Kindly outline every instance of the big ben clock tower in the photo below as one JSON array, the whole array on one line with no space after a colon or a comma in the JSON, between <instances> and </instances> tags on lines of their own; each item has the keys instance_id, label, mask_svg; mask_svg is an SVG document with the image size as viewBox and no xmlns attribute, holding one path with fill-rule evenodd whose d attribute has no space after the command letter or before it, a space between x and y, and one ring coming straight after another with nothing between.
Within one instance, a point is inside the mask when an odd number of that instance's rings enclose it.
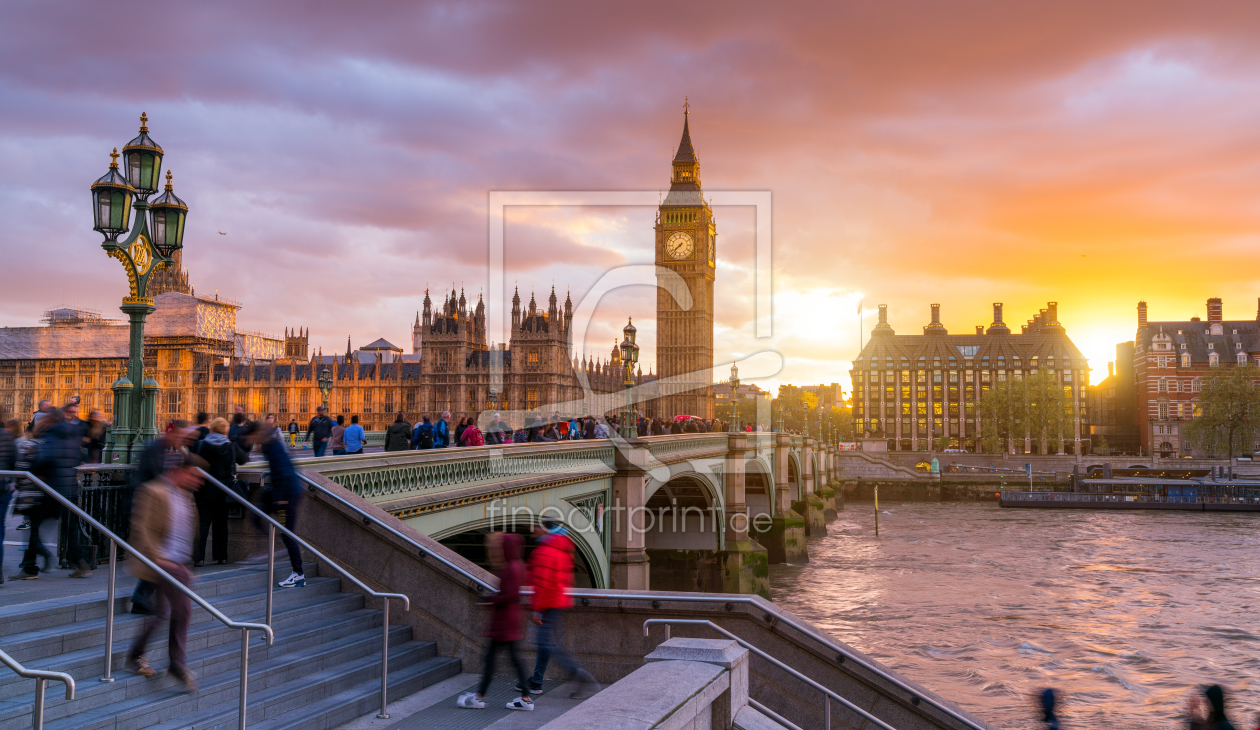
<instances>
[{"instance_id":1,"label":"big ben clock tower","mask_svg":"<svg viewBox=\"0 0 1260 730\"><path fill-rule=\"evenodd\" d=\"M681 307L668 290L668 283L658 277L657 302L657 356L659 377L680 379L683 384L670 389L676 392L661 399L662 415L671 416L685 414L712 419L714 414L711 385L713 362L714 284L715 279L716 235L712 211L702 194L699 163L689 134L689 108L685 105L682 138L672 163L671 186L659 209L655 227L655 260L657 266L670 269L681 277L691 295L691 307Z\"/></svg>"}]
</instances>

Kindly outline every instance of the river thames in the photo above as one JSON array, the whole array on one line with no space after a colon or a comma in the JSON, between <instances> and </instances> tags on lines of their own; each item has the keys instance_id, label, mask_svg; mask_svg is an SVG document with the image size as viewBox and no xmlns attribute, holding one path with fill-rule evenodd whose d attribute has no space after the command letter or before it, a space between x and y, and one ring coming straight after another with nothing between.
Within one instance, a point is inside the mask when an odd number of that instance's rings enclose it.
<instances>
[{"instance_id":1,"label":"river thames","mask_svg":"<svg viewBox=\"0 0 1260 730\"><path fill-rule=\"evenodd\" d=\"M874 536L874 508L869 503L850 503L828 527L828 536L810 539L808 565L770 567L774 601L899 672L1005 730L1042 728L1033 695L1048 686L1062 691L1060 714L1064 728L1184 728L1185 699L1199 684L1218 683L1226 688L1229 717L1239 729L1252 727L1260 708L1260 690L1251 679L1260 673L1260 565L1260 515L1236 514L1001 509L994 503L881 503L880 536Z\"/></svg>"}]
</instances>

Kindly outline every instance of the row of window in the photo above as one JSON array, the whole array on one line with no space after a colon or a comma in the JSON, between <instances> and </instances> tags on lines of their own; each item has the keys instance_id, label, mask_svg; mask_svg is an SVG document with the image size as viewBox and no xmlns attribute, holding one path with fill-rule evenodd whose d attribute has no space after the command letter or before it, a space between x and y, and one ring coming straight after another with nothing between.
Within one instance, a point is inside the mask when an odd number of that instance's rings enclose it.
<instances>
[{"instance_id":1,"label":"row of window","mask_svg":"<svg viewBox=\"0 0 1260 730\"><path fill-rule=\"evenodd\" d=\"M1160 368L1169 368L1174 367L1177 360L1172 356L1158 356L1155 363L1155 367ZM1189 353L1183 353L1180 357L1180 367L1184 368L1188 368L1192 367L1192 361ZM1210 352L1208 365L1211 367L1216 367L1220 365L1220 355L1215 352ZM1248 357L1246 353L1238 352L1234 357L1236 364L1243 365L1248 364ZM1256 357L1255 365L1260 366L1260 357Z\"/></svg>"}]
</instances>

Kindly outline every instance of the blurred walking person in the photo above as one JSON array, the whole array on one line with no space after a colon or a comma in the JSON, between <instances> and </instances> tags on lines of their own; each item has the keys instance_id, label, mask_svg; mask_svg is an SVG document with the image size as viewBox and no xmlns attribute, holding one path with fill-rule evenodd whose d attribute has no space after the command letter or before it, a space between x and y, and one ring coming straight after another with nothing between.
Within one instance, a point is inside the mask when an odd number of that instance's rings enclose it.
<instances>
[{"instance_id":1,"label":"blurred walking person","mask_svg":"<svg viewBox=\"0 0 1260 730\"><path fill-rule=\"evenodd\" d=\"M574 699L584 699L599 691L599 685L591 675L577 663L557 639L556 630L565 610L572 606L570 591L573 585L573 556L575 547L560 525L550 520L546 520L535 528L535 547L529 558L529 583L533 587L531 620L536 625L537 657L534 672L527 686L516 688L523 693L536 694L540 692L548 664L553 656L566 673L565 682L576 677L581 683L581 687L570 695Z\"/></svg>"},{"instance_id":2,"label":"blurred walking person","mask_svg":"<svg viewBox=\"0 0 1260 730\"><path fill-rule=\"evenodd\" d=\"M1042 714L1042 721L1045 725L1046 730L1060 730L1060 725L1056 713L1057 695L1054 689L1048 688L1041 692L1039 698Z\"/></svg>"},{"instance_id":3,"label":"blurred walking person","mask_svg":"<svg viewBox=\"0 0 1260 730\"><path fill-rule=\"evenodd\" d=\"M82 463L81 430L78 426L65 420L63 412L54 408L39 419L36 436L39 441L31 471L37 477L67 500L76 503L78 495L78 482L76 468ZM40 571L36 564L37 557L44 557L47 570L50 566L53 555L41 542L40 527L45 521L55 521L64 514L68 535L65 562L77 566L69 577L86 578L92 568L83 557L81 545L79 520L73 513L63 510L60 503L50 496L44 495L30 513L31 525L28 546L15 579L37 579Z\"/></svg>"},{"instance_id":4,"label":"blurred walking person","mask_svg":"<svg viewBox=\"0 0 1260 730\"><path fill-rule=\"evenodd\" d=\"M13 471L17 464L16 430L22 427L17 419L11 419L0 430L0 470ZM11 477L0 477L0 584L4 583L3 568L3 548L8 511L15 491L15 479Z\"/></svg>"},{"instance_id":5,"label":"blurred walking person","mask_svg":"<svg viewBox=\"0 0 1260 730\"><path fill-rule=\"evenodd\" d=\"M318 406L317 415L310 421L306 435L306 440L312 443L315 457L322 457L328 447L328 441L330 437L332 428L332 421L327 417L324 406Z\"/></svg>"},{"instance_id":6,"label":"blurred walking person","mask_svg":"<svg viewBox=\"0 0 1260 730\"><path fill-rule=\"evenodd\" d=\"M164 470L158 478L145 483L136 492L133 504L130 538L133 547L185 587L191 584L192 576L188 566L197 532L197 511L191 494L200 488L203 479L196 468L206 468L206 462L194 455L186 454L183 461ZM191 614L191 600L174 585L139 560L127 560L126 565L128 572L140 579L157 585L153 614L146 619L127 655L126 666L143 677L157 674L145 656L148 640L161 621L169 615L168 653L169 657L168 675L181 681L188 692L197 692L197 683L186 663L186 646Z\"/></svg>"},{"instance_id":7,"label":"blurred walking person","mask_svg":"<svg viewBox=\"0 0 1260 730\"><path fill-rule=\"evenodd\" d=\"M207 542L212 529L214 534L212 558L216 564L227 564L229 495L217 486L208 484L197 490L195 498L199 520L197 539L193 552L193 568L204 565ZM235 478L236 466L247 463L249 454L227 438L228 426L226 419L220 417L213 420L209 425L210 432L205 438L194 442L193 451L208 464L206 471L221 484L230 487Z\"/></svg>"},{"instance_id":8,"label":"blurred walking person","mask_svg":"<svg viewBox=\"0 0 1260 730\"><path fill-rule=\"evenodd\" d=\"M519 534L494 532L487 535L487 550L492 569L499 580L498 592L491 596L488 602L491 612L485 636L489 641L486 647L482 678L477 692L461 695L456 702L460 708L481 709L485 707L484 700L492 680L499 651L505 649L516 673L519 687L524 687L527 682L524 666L518 654L518 644L524 637L523 612L520 599L525 576L525 567L521 556L523 540ZM532 711L534 707L529 691L519 690L520 696L507 703L506 707L513 710Z\"/></svg>"},{"instance_id":9,"label":"blurred walking person","mask_svg":"<svg viewBox=\"0 0 1260 730\"><path fill-rule=\"evenodd\" d=\"M270 428L262 424L256 424L248 436L251 443L257 443L268 465L270 479L269 504L264 504L265 511L271 514L279 523L290 531L296 533L303 493L298 476L285 446L274 434ZM304 570L300 547L291 537L282 533L282 540L289 554L292 572L288 578L278 583L279 588L305 587Z\"/></svg>"},{"instance_id":10,"label":"blurred walking person","mask_svg":"<svg viewBox=\"0 0 1260 730\"><path fill-rule=\"evenodd\" d=\"M1192 695L1189 702L1188 715L1188 730L1235 730L1235 726L1228 720L1225 711L1225 700L1223 688L1219 685L1214 684L1202 689L1202 699L1197 695ZM1206 717L1202 716L1203 699L1206 699L1207 709Z\"/></svg>"},{"instance_id":11,"label":"blurred walking person","mask_svg":"<svg viewBox=\"0 0 1260 730\"><path fill-rule=\"evenodd\" d=\"M104 415L99 409L92 409L87 424L87 463L101 463L103 450L105 445L108 430L111 424L105 420Z\"/></svg>"}]
</instances>

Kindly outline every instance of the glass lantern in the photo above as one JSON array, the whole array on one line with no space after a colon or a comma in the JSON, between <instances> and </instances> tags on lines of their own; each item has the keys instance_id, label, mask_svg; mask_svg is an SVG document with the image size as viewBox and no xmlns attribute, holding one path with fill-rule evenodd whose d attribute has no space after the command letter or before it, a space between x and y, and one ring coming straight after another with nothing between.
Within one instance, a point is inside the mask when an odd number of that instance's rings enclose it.
<instances>
[{"instance_id":1,"label":"glass lantern","mask_svg":"<svg viewBox=\"0 0 1260 730\"><path fill-rule=\"evenodd\" d=\"M131 205L136 192L121 173L117 164L118 153L116 147L111 154L112 161L106 174L91 185L94 216L94 229L106 236L109 241L114 241L120 235L129 229Z\"/></svg>"},{"instance_id":2,"label":"glass lantern","mask_svg":"<svg viewBox=\"0 0 1260 730\"><path fill-rule=\"evenodd\" d=\"M162 256L169 258L181 247L185 221L188 208L186 204L173 193L172 173L168 170L165 191L161 196L154 200L149 209L149 233L154 247Z\"/></svg>"},{"instance_id":3,"label":"glass lantern","mask_svg":"<svg viewBox=\"0 0 1260 730\"><path fill-rule=\"evenodd\" d=\"M160 176L163 150L148 134L147 115L142 112L141 119L140 133L123 148L123 165L128 183L142 196L146 197L157 190Z\"/></svg>"}]
</instances>

